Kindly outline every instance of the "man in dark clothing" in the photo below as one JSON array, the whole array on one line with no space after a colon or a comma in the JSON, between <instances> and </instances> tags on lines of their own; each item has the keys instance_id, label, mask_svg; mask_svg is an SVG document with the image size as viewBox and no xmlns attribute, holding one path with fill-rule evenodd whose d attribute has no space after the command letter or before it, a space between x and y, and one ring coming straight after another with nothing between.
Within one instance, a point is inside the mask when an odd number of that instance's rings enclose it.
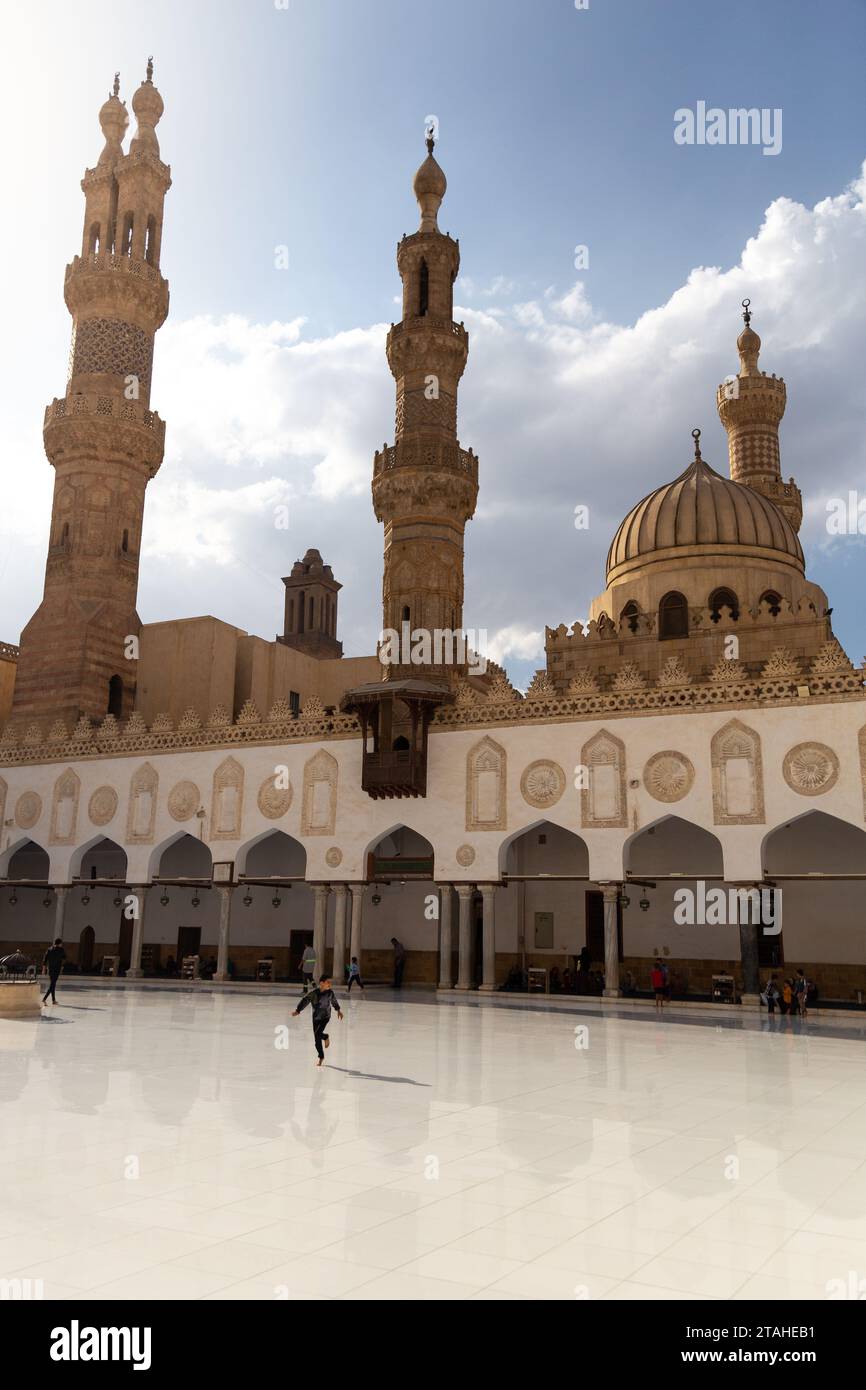
<instances>
[{"instance_id":1,"label":"man in dark clothing","mask_svg":"<svg viewBox=\"0 0 866 1390\"><path fill-rule=\"evenodd\" d=\"M394 989L399 989L402 985L402 980L405 967L406 955L405 949L401 942L396 938L391 938L391 943L394 950L394 974L393 985Z\"/></svg>"},{"instance_id":2,"label":"man in dark clothing","mask_svg":"<svg viewBox=\"0 0 866 1390\"><path fill-rule=\"evenodd\" d=\"M47 950L43 959L43 967L47 968L49 979L49 984L42 1002L47 1003L50 994L52 1004L57 1004L55 991L57 981L61 973L65 956L65 952L60 938L56 938L52 947Z\"/></svg>"},{"instance_id":3,"label":"man in dark clothing","mask_svg":"<svg viewBox=\"0 0 866 1390\"><path fill-rule=\"evenodd\" d=\"M318 986L312 988L304 994L292 1017L297 1017L308 1004L312 1006L313 1036L318 1057L317 1066L322 1067L324 1059L324 1048L328 1048L330 1040L326 1030L330 1019L332 1007L336 1009L338 1017L342 1022L343 1016L338 1000L331 987L331 981L327 975L322 975Z\"/></svg>"}]
</instances>

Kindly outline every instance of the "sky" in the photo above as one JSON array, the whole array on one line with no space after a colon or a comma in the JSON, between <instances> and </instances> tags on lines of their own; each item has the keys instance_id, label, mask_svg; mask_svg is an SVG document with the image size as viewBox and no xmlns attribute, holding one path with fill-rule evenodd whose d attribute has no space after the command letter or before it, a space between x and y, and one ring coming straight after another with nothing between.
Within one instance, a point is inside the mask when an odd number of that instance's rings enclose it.
<instances>
[{"instance_id":1,"label":"sky","mask_svg":"<svg viewBox=\"0 0 866 1390\"><path fill-rule=\"evenodd\" d=\"M43 407L64 392L71 323L62 296L64 266L79 249L84 208L79 180L103 147L96 115L118 68L127 105L151 55L166 110L157 132L174 181L166 202L161 269L171 283L170 317L157 336L152 403L167 423L166 458L147 495L138 608L143 622L208 613L269 639L282 627L283 575L314 545L342 583L339 630L347 656L372 652L381 621L382 531L371 510L372 452L393 439L394 387L383 352L388 325L400 315L395 243L418 225L412 187L428 116L439 122L438 158L449 180L439 226L461 239L455 315L470 331L470 355L459 398L459 440L480 455L480 504L466 531L466 626L488 632L488 649L521 688L544 662L544 627L586 619L592 597L604 589L604 557L618 523L638 498L680 473L692 457L691 428L702 428L704 458L726 473L728 443L715 411L715 386L736 369L741 299L750 297L765 370L786 377L789 406L781 428L782 468L804 491L806 573L829 593L835 631L856 663L863 657L866 535L828 533L828 505L854 491L866 506L863 363L866 358L866 109L861 98L866 44L866 0L658 0L436 0L150 0L149 4L41 1L4 19L5 214L0 223L5 308L0 353L5 448L0 459L0 640L14 641L40 600L54 476L40 444ZM769 155L760 144L677 144L675 112L699 105L781 112L781 150ZM589 528L575 529L575 506L589 507Z\"/></svg>"}]
</instances>

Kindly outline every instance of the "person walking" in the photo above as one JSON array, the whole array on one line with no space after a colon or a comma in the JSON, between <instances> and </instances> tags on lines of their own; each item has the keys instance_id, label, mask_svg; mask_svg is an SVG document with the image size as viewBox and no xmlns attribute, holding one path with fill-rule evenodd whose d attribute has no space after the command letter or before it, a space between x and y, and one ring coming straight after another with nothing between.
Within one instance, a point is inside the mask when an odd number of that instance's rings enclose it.
<instances>
[{"instance_id":1,"label":"person walking","mask_svg":"<svg viewBox=\"0 0 866 1390\"><path fill-rule=\"evenodd\" d=\"M794 1000L793 983L790 978L786 978L783 983L780 1009L782 1014L790 1015L793 1011L794 1005Z\"/></svg>"},{"instance_id":2,"label":"person walking","mask_svg":"<svg viewBox=\"0 0 866 1390\"><path fill-rule=\"evenodd\" d=\"M46 952L43 959L43 968L47 969L49 980L48 987L41 1002L47 1003L50 994L52 1004L57 1005L55 992L57 981L61 973L66 956L61 939L57 938L52 945Z\"/></svg>"},{"instance_id":3,"label":"person walking","mask_svg":"<svg viewBox=\"0 0 866 1390\"><path fill-rule=\"evenodd\" d=\"M404 946L396 937L392 937L391 942L394 949L394 969L393 988L396 990L401 988L406 959L406 952Z\"/></svg>"},{"instance_id":4,"label":"person walking","mask_svg":"<svg viewBox=\"0 0 866 1390\"><path fill-rule=\"evenodd\" d=\"M356 956L352 956L350 964L348 968L348 976L347 993L351 993L352 986L356 983L360 986L361 991L364 992L364 987L361 978L359 964Z\"/></svg>"},{"instance_id":5,"label":"person walking","mask_svg":"<svg viewBox=\"0 0 866 1390\"><path fill-rule=\"evenodd\" d=\"M808 1010L808 998L810 986L808 981L802 968L798 968L794 988L800 1016L806 1018Z\"/></svg>"},{"instance_id":6,"label":"person walking","mask_svg":"<svg viewBox=\"0 0 866 1390\"><path fill-rule=\"evenodd\" d=\"M315 952L312 942L305 947L300 964L302 975L303 994L307 994L313 988L314 978L317 961Z\"/></svg>"},{"instance_id":7,"label":"person walking","mask_svg":"<svg viewBox=\"0 0 866 1390\"><path fill-rule=\"evenodd\" d=\"M767 1003L768 1013L772 1017L775 1013L777 1000L780 998L775 974L771 974L765 988L765 995Z\"/></svg>"},{"instance_id":8,"label":"person walking","mask_svg":"<svg viewBox=\"0 0 866 1390\"><path fill-rule=\"evenodd\" d=\"M327 1027L331 1016L332 1008L336 1009L338 1017L342 1022L343 1016L337 997L332 990L330 976L321 975L318 986L304 994L292 1016L296 1018L306 1006L310 1005L312 1009L313 1035L318 1059L317 1066L322 1067L324 1060L324 1050L330 1043Z\"/></svg>"},{"instance_id":9,"label":"person walking","mask_svg":"<svg viewBox=\"0 0 866 1390\"><path fill-rule=\"evenodd\" d=\"M653 965L651 972L651 983L655 998L655 1003L656 1011L661 1012L665 1001L666 982L664 969L660 961L656 960Z\"/></svg>"}]
</instances>

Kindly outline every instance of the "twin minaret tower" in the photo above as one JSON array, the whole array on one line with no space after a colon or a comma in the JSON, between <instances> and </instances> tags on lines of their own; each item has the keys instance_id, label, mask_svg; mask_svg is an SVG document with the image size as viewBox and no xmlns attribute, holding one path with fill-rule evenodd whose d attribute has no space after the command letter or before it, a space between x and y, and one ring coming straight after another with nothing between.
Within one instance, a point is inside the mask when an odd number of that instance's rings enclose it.
<instances>
[{"instance_id":1,"label":"twin minaret tower","mask_svg":"<svg viewBox=\"0 0 866 1390\"><path fill-rule=\"evenodd\" d=\"M170 290L159 269L164 197L171 183L169 167L162 162L155 128L164 110L149 59L146 78L131 99L137 127L126 154L122 148L129 117L119 94L119 76L98 117L106 142L95 167L84 175L85 212L81 252L66 268L64 294L73 322L69 374L65 395L51 403L45 413L44 446L56 476L43 601L22 633L12 716L17 721L62 720L70 731L81 716L101 721L108 712L124 718L133 711L140 623L136 603L145 488L162 463L165 425L150 407L154 335L167 316Z\"/></svg>"}]
</instances>

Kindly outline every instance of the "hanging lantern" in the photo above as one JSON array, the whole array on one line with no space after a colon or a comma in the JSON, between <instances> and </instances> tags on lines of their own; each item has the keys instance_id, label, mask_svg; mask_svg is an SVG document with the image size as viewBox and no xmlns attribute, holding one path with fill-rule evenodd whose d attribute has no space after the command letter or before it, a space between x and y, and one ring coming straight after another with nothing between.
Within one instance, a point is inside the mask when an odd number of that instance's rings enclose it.
<instances>
[{"instance_id":1,"label":"hanging lantern","mask_svg":"<svg viewBox=\"0 0 866 1390\"><path fill-rule=\"evenodd\" d=\"M641 898L639 904L641 910L645 912L649 910L650 905L650 901L645 893Z\"/></svg>"},{"instance_id":2,"label":"hanging lantern","mask_svg":"<svg viewBox=\"0 0 866 1390\"><path fill-rule=\"evenodd\" d=\"M14 891L9 898L9 905L13 906L17 905L18 901L17 896Z\"/></svg>"},{"instance_id":3,"label":"hanging lantern","mask_svg":"<svg viewBox=\"0 0 866 1390\"><path fill-rule=\"evenodd\" d=\"M282 899L280 898L279 894L275 894L272 900L272 905L276 910L281 904Z\"/></svg>"},{"instance_id":4,"label":"hanging lantern","mask_svg":"<svg viewBox=\"0 0 866 1390\"><path fill-rule=\"evenodd\" d=\"M242 900L245 907L252 906L253 898L251 894L248 889Z\"/></svg>"},{"instance_id":5,"label":"hanging lantern","mask_svg":"<svg viewBox=\"0 0 866 1390\"><path fill-rule=\"evenodd\" d=\"M170 902L169 895L164 890L160 900L161 905L165 906Z\"/></svg>"},{"instance_id":6,"label":"hanging lantern","mask_svg":"<svg viewBox=\"0 0 866 1390\"><path fill-rule=\"evenodd\" d=\"M191 899L191 906L196 909L200 904L200 898L196 892Z\"/></svg>"}]
</instances>

